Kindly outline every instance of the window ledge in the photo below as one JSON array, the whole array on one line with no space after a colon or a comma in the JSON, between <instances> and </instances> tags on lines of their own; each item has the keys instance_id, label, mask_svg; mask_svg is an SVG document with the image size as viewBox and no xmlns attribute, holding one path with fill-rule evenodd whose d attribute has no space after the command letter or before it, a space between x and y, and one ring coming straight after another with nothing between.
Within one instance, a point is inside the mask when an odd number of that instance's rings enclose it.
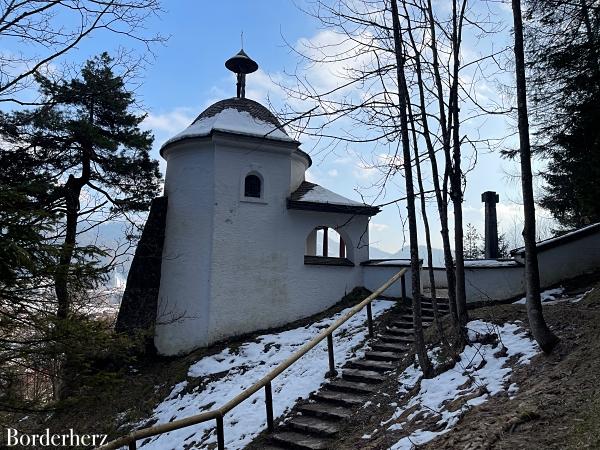
<instances>
[{"instance_id":1,"label":"window ledge","mask_svg":"<svg viewBox=\"0 0 600 450\"><path fill-rule=\"evenodd\" d=\"M342 266L353 267L356 265L347 258L331 257L318 256L314 256L304 255L304 265L314 265L337 266Z\"/></svg>"},{"instance_id":2,"label":"window ledge","mask_svg":"<svg viewBox=\"0 0 600 450\"><path fill-rule=\"evenodd\" d=\"M246 197L242 197L240 200L240 202L246 203L263 204L265 205L269 203L262 198Z\"/></svg>"}]
</instances>

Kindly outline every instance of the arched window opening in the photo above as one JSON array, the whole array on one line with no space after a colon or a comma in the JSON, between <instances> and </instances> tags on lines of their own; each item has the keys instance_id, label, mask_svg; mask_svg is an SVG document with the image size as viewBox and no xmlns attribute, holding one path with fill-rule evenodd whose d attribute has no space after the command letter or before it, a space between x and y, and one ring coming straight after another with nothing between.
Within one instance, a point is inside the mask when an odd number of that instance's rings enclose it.
<instances>
[{"instance_id":1,"label":"arched window opening","mask_svg":"<svg viewBox=\"0 0 600 450\"><path fill-rule=\"evenodd\" d=\"M307 237L305 255L305 264L326 264L349 265L353 265L348 258L347 244L342 236L334 229L324 226L319 226L312 230Z\"/></svg>"},{"instance_id":2,"label":"arched window opening","mask_svg":"<svg viewBox=\"0 0 600 450\"><path fill-rule=\"evenodd\" d=\"M261 198L261 193L262 183L260 177L254 174L250 174L245 177L244 188L244 196L254 198Z\"/></svg>"}]
</instances>

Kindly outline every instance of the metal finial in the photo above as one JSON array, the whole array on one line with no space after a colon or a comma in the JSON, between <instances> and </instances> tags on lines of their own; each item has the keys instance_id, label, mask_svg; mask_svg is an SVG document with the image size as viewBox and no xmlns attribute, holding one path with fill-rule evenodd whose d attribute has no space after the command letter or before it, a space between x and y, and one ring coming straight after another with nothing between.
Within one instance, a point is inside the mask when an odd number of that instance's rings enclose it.
<instances>
[{"instance_id":1,"label":"metal finial","mask_svg":"<svg viewBox=\"0 0 600 450\"><path fill-rule=\"evenodd\" d=\"M226 68L237 74L237 98L245 98L245 75L254 72L258 69L258 64L254 61L241 49L238 53L226 61L225 64Z\"/></svg>"}]
</instances>

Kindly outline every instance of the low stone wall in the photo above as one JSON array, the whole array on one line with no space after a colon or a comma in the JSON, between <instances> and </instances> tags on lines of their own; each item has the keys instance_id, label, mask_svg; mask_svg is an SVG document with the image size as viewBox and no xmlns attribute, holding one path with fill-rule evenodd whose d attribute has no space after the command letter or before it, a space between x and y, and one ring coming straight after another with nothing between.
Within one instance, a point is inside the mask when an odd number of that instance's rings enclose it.
<instances>
[{"instance_id":1,"label":"low stone wall","mask_svg":"<svg viewBox=\"0 0 600 450\"><path fill-rule=\"evenodd\" d=\"M393 259L389 260L370 260L362 263L363 271L363 283L364 287L372 291L377 289L397 273L404 268L408 268L404 278L405 280L405 289L407 298L412 298L411 287L411 278L410 261L405 259ZM402 297L402 286L400 280L388 288L384 294L385 296L398 297ZM421 278L421 292L423 287L423 272Z\"/></svg>"},{"instance_id":2,"label":"low stone wall","mask_svg":"<svg viewBox=\"0 0 600 450\"><path fill-rule=\"evenodd\" d=\"M549 287L580 275L600 270L600 224L596 224L581 230L556 238L551 239L538 243L538 262L540 270L540 281L542 288ZM524 262L524 255L522 251L517 251L514 256L516 260Z\"/></svg>"},{"instance_id":3,"label":"low stone wall","mask_svg":"<svg viewBox=\"0 0 600 450\"><path fill-rule=\"evenodd\" d=\"M512 260L493 260L471 260L465 261L465 282L466 298L468 303L473 303L492 300L499 301L513 298L524 292L523 278L524 274L524 267L519 262ZM434 274L436 289L447 289L448 285L445 268L435 267ZM430 289L428 268L424 267L421 276L424 289Z\"/></svg>"}]
</instances>

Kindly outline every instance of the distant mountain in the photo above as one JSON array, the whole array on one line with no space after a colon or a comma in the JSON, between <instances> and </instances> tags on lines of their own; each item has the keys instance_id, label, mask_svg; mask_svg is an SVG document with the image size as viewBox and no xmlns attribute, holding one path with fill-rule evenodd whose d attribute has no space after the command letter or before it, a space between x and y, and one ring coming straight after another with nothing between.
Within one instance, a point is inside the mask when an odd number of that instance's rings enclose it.
<instances>
[{"instance_id":1,"label":"distant mountain","mask_svg":"<svg viewBox=\"0 0 600 450\"><path fill-rule=\"evenodd\" d=\"M370 259L410 259L410 250L408 245L397 252L392 254L384 251L372 245L369 250ZM432 253L433 265L436 267L444 267L444 257L442 249L432 248ZM423 245L419 245L419 257L423 259L425 266L427 263L427 248Z\"/></svg>"}]
</instances>

